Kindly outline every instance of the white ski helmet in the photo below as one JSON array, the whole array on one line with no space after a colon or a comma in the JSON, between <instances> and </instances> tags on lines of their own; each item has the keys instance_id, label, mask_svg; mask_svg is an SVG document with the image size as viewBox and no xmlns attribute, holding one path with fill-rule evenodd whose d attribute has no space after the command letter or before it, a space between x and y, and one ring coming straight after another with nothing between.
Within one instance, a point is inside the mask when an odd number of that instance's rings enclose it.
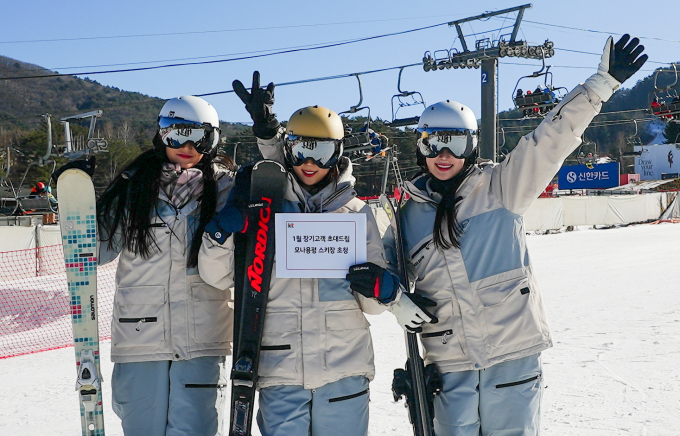
<instances>
[{"instance_id":1,"label":"white ski helmet","mask_svg":"<svg viewBox=\"0 0 680 436\"><path fill-rule=\"evenodd\" d=\"M447 100L428 106L421 115L417 129L421 134L418 141L418 148L425 157L435 157L446 147L456 158L465 158L471 155L477 146L477 133L478 127L475 115L469 107L455 101Z\"/></svg>"},{"instance_id":2,"label":"white ski helmet","mask_svg":"<svg viewBox=\"0 0 680 436\"><path fill-rule=\"evenodd\" d=\"M188 95L168 100L161 109L158 119L159 134L164 146L172 148L180 148L190 142L198 152L205 154L210 153L218 143L220 131L218 114L214 107L202 98Z\"/></svg>"}]
</instances>

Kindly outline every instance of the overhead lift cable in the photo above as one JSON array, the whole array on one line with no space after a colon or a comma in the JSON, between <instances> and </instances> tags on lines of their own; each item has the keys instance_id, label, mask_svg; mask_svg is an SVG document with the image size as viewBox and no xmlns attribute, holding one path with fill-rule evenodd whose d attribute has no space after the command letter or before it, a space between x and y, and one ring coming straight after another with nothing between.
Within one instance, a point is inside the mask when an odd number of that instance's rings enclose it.
<instances>
[{"instance_id":1,"label":"overhead lift cable","mask_svg":"<svg viewBox=\"0 0 680 436\"><path fill-rule=\"evenodd\" d=\"M441 26L448 25L446 22L433 25L402 31L368 37L360 38L343 42L332 43L314 47L292 49L277 51L277 52L215 60L169 64L154 66L114 70L68 73L63 73L43 74L27 76L5 77L0 78L2 80L14 80L44 78L87 75L141 71L183 66L211 64L266 57L275 55L315 50L345 45L410 33L429 29Z\"/></svg>"}]
</instances>

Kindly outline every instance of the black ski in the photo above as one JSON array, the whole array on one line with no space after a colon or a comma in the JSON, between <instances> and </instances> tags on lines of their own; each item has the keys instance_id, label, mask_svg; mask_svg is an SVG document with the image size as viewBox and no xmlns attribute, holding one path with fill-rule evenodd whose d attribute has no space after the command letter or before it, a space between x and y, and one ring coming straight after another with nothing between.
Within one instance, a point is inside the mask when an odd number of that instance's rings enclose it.
<instances>
[{"instance_id":1,"label":"black ski","mask_svg":"<svg viewBox=\"0 0 680 436\"><path fill-rule=\"evenodd\" d=\"M415 436L433 436L433 395L441 390L441 380L434 363L425 368L420 352L417 333L406 332L407 361L405 369L395 369L392 389L395 402L404 395L409 412L409 417L413 427ZM401 231L400 217L401 201L397 202L396 209L390 199L383 194L380 198L381 205L390 219L390 226L394 237L398 271L400 280L410 294L415 292L415 280L408 270L408 259Z\"/></svg>"},{"instance_id":2,"label":"black ski","mask_svg":"<svg viewBox=\"0 0 680 436\"><path fill-rule=\"evenodd\" d=\"M264 160L255 164L250 175L250 198L247 215L248 219L245 233L235 233L235 310L232 379L230 436L250 436L251 432L254 403L263 326L275 251L275 214L282 211L284 194L287 181L286 171L279 163L269 160ZM248 174L238 174L242 177Z\"/></svg>"}]
</instances>

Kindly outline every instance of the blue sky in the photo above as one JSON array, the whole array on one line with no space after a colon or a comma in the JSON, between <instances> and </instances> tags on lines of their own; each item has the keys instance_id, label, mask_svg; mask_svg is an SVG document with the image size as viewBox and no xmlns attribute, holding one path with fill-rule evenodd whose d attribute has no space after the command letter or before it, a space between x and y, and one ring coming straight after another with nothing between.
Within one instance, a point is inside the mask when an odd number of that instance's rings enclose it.
<instances>
[{"instance_id":1,"label":"blue sky","mask_svg":"<svg viewBox=\"0 0 680 436\"><path fill-rule=\"evenodd\" d=\"M4 18L0 31L0 54L62 72L98 71L220 59L259 54L271 49L288 49L313 44L330 43L406 31L524 4L520 1L436 1L432 0L326 1L176 1L152 2L121 0L114 2L23 0L3 5ZM231 80L240 79L249 87L253 69L261 72L263 82L283 83L397 67L421 62L424 52L461 47L454 28L445 26L336 47L236 61L133 72L90 75L100 83L163 98L231 90ZM553 85L570 88L586 79L597 67L599 56L574 52L601 53L607 34L597 32L628 33L642 37L651 61L626 86L651 73L653 69L680 59L680 35L676 32L680 6L677 0L663 0L650 3L628 0L573 0L569 1L537 1L526 11L518 38L540 45L547 38L555 43L556 55L546 62L553 65ZM424 72L422 67L409 67L403 71L401 90L420 91L428 105L448 98L468 105L480 116L480 69ZM275 111L282 121L298 108L316 103L340 112L359 102L358 84L354 76L337 79L277 87ZM373 116L391 120L391 98L397 91L398 68L378 73L362 75L363 105L369 105ZM519 77L539 69L540 62L507 58L501 60L499 75L499 110L511 108L511 95ZM250 121L238 97L231 93L205 97L216 107L222 120L233 122ZM499 27L513 24L514 15L505 20L493 19L464 26L465 34L487 32L484 36L497 36ZM403 108L398 117L418 115L422 108ZM535 88L539 81L526 80L524 88ZM474 45L474 36L467 39L469 45Z\"/></svg>"}]
</instances>

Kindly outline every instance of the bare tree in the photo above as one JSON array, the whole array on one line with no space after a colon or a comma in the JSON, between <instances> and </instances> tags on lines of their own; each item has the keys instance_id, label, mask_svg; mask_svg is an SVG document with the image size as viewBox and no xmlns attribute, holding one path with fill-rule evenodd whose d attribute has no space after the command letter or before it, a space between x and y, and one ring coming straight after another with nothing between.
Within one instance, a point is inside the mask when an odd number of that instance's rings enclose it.
<instances>
[{"instance_id":1,"label":"bare tree","mask_svg":"<svg viewBox=\"0 0 680 436\"><path fill-rule=\"evenodd\" d=\"M127 120L124 120L121 126L118 131L118 138L122 140L126 146L131 138L131 128Z\"/></svg>"}]
</instances>

